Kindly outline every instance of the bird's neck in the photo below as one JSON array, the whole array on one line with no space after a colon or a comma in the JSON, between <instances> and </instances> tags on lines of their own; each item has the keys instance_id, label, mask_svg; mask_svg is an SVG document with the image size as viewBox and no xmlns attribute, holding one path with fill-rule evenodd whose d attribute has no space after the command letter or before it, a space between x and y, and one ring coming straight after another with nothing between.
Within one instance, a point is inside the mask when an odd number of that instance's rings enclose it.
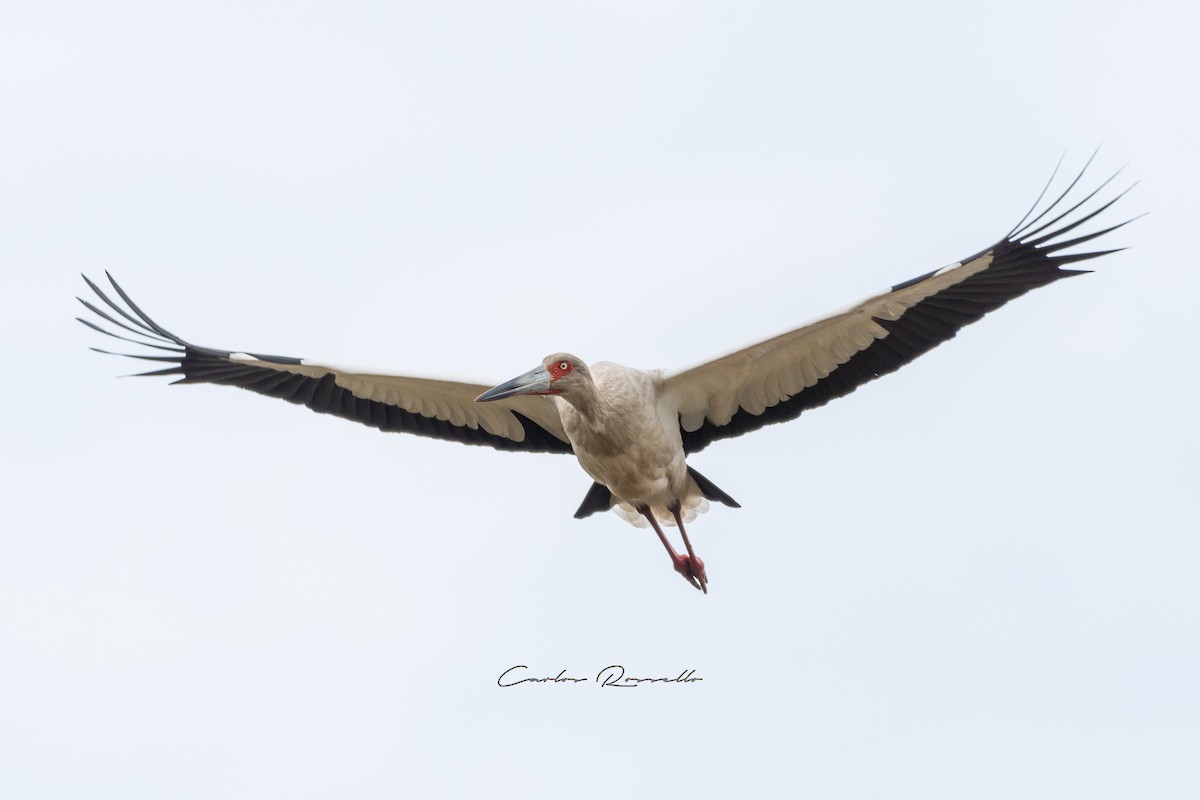
<instances>
[{"instance_id":1,"label":"bird's neck","mask_svg":"<svg viewBox=\"0 0 1200 800\"><path fill-rule=\"evenodd\" d=\"M562 400L568 403L586 420L594 423L603 417L606 409L606 404L592 381L588 380L571 391L560 396Z\"/></svg>"}]
</instances>

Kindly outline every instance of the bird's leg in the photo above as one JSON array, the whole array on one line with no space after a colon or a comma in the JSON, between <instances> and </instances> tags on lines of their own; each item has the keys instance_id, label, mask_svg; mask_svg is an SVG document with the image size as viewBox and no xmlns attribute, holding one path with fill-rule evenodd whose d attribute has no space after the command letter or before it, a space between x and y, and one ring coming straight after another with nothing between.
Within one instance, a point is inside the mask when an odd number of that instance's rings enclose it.
<instances>
[{"instance_id":1,"label":"bird's leg","mask_svg":"<svg viewBox=\"0 0 1200 800\"><path fill-rule=\"evenodd\" d=\"M707 591L694 577L689 556L680 556L674 549L663 532L657 520L647 505L637 508L649 521L672 560L675 570L696 588L706 592Z\"/></svg>"},{"instance_id":2,"label":"bird's leg","mask_svg":"<svg viewBox=\"0 0 1200 800\"><path fill-rule=\"evenodd\" d=\"M690 570L691 574L699 584L703 592L707 594L707 578L703 561L695 554L685 529L681 512L681 503L676 503L670 509L673 514L687 550Z\"/></svg>"}]
</instances>

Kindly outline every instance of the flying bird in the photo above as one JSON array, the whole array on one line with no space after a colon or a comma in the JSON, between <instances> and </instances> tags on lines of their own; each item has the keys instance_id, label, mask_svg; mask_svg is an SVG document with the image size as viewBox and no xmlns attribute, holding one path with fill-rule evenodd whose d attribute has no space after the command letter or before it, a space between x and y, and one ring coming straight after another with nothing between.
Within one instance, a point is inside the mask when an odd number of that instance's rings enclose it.
<instances>
[{"instance_id":1,"label":"flying bird","mask_svg":"<svg viewBox=\"0 0 1200 800\"><path fill-rule=\"evenodd\" d=\"M107 353L165 363L164 367L140 375L180 375L176 383L230 384L378 428L512 451L572 454L594 482L574 516L579 519L610 508L638 527L651 526L668 554L675 572L707 594L709 576L684 527L712 501L736 508L739 503L688 464L686 459L712 443L795 418L900 367L955 335L959 329L1032 289L1088 271L1064 268L1116 250L1066 251L1126 225L1130 219L1102 230L1066 237L1118 201L1132 186L1102 204L1093 200L1117 175L1076 201L1068 200L1090 161L1058 198L1038 212L1058 168L1029 211L1000 241L974 255L906 281L851 308L704 363L677 370L641 370L606 362L589 363L570 353L554 353L526 373L498 385L354 370L308 360L194 345L160 326L138 307L109 274L108 280L120 303L84 276L101 305L77 298L101 323L76 318L94 330L164 354ZM676 552L662 525L678 527L685 553Z\"/></svg>"}]
</instances>

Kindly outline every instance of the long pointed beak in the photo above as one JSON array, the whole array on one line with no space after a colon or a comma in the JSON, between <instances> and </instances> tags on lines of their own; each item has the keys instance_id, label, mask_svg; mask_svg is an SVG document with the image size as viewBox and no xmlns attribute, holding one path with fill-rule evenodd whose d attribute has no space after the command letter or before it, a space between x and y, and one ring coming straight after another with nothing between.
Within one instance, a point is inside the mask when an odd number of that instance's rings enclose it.
<instances>
[{"instance_id":1,"label":"long pointed beak","mask_svg":"<svg viewBox=\"0 0 1200 800\"><path fill-rule=\"evenodd\" d=\"M539 366L515 378L486 391L476 398L476 402L487 402L524 394L529 394L549 391L551 382L551 376L544 364Z\"/></svg>"}]
</instances>

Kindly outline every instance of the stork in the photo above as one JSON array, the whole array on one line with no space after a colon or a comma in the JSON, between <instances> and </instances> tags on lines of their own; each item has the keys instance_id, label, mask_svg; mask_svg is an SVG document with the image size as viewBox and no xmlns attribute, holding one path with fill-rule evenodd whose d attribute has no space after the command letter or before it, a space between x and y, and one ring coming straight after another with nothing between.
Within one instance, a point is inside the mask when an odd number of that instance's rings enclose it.
<instances>
[{"instance_id":1,"label":"stork","mask_svg":"<svg viewBox=\"0 0 1200 800\"><path fill-rule=\"evenodd\" d=\"M590 364L567 352L550 355L530 371L500 385L357 370L309 360L197 346L161 327L139 308L109 274L108 281L122 305L84 275L84 279L103 306L78 298L99 320L124 332L119 334L88 319L76 318L96 331L165 353L161 355L102 352L167 364L141 375L180 375L176 383L230 384L378 428L512 451L572 454L594 482L574 516L578 519L611 508L634 525L653 528L680 576L706 594L709 576L684 527L712 501L738 508L733 498L687 464L687 457L717 441L793 419L901 366L957 334L957 330L1030 290L1086 271L1064 267L1116 251L1062 252L1120 228L1131 220L1073 238L1064 237L1114 204L1131 186L1098 207L1087 206L1117 175L1072 204L1068 200L1092 159L1060 195L1039 212L1058 167L1027 214L1000 241L974 255L906 281L854 307L687 369L641 370L606 362ZM676 552L662 525L678 527L686 553Z\"/></svg>"}]
</instances>

